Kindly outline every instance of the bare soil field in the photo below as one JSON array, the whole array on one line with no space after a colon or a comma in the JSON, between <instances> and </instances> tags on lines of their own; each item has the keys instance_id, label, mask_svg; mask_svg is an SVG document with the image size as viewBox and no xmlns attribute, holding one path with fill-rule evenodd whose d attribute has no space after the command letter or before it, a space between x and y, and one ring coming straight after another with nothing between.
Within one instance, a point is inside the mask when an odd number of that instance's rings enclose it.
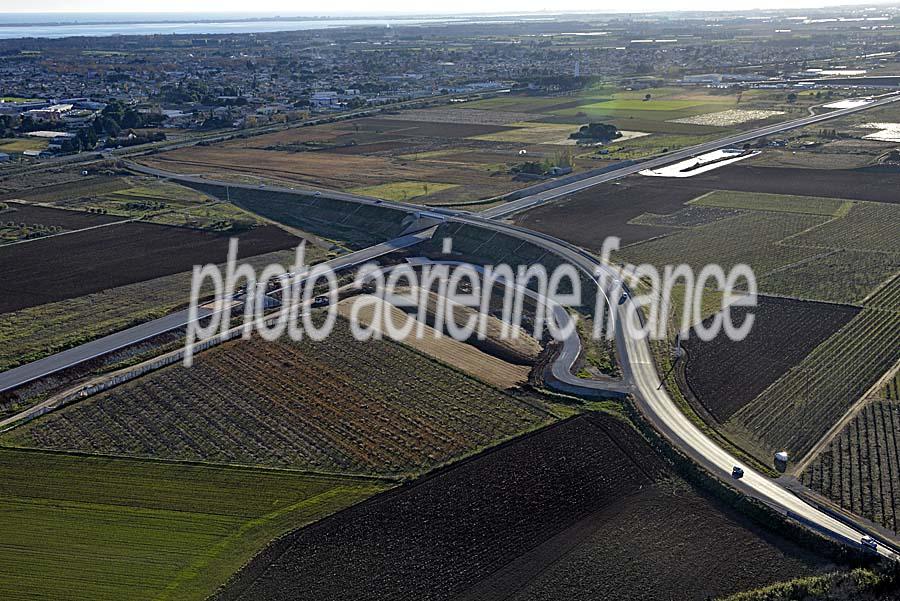
<instances>
[{"instance_id":1,"label":"bare soil field","mask_svg":"<svg viewBox=\"0 0 900 601\"><path fill-rule=\"evenodd\" d=\"M36 224L57 227L70 231L120 221L121 217L108 215L94 214L86 212L52 208L27 204L13 203L9 202L8 209L0 211L0 223L10 221L18 223Z\"/></svg>"},{"instance_id":2,"label":"bare soil field","mask_svg":"<svg viewBox=\"0 0 900 601\"><path fill-rule=\"evenodd\" d=\"M127 188L130 184L127 179L120 177L102 175L102 176L81 177L73 176L72 180L61 183L53 183L0 194L0 200L17 199L35 202L53 203L63 200L88 196L100 195Z\"/></svg>"},{"instance_id":3,"label":"bare soil field","mask_svg":"<svg viewBox=\"0 0 900 601\"><path fill-rule=\"evenodd\" d=\"M877 400L868 404L837 436L803 473L801 479L804 484L821 493L851 512L869 519L894 532L900 532L900 402L888 400Z\"/></svg>"},{"instance_id":4,"label":"bare soil field","mask_svg":"<svg viewBox=\"0 0 900 601\"><path fill-rule=\"evenodd\" d=\"M533 550L477 587L475 593L463 598L467 601L593 601L601 599L669 600L677 590L677 599L704 601L716 596L755 587L762 583L815 571L815 559L735 513L726 509L681 481L673 478L650 486L631 496L618 500ZM679 554L660 540L679 546ZM560 547L568 551L557 559ZM764 566L766 560L772 564L768 570Z\"/></svg>"},{"instance_id":5,"label":"bare soil field","mask_svg":"<svg viewBox=\"0 0 900 601\"><path fill-rule=\"evenodd\" d=\"M160 317L171 311L185 306L189 300L192 272L187 271L104 290L82 296L0 314L0 370L5 370L137 324ZM258 271L274 262L287 266L294 262L295 250L285 250L249 257L245 261ZM306 260L309 265L323 260L326 253L308 245L306 249ZM204 294L212 295L211 287L206 287Z\"/></svg>"},{"instance_id":6,"label":"bare soil field","mask_svg":"<svg viewBox=\"0 0 900 601\"><path fill-rule=\"evenodd\" d=\"M690 178L674 178L667 181L674 187L681 187L743 191L789 195L812 196L891 203L900 203L900 196L895 191L900 188L900 173L874 173L857 170L784 168L737 165L719 168Z\"/></svg>"},{"instance_id":7,"label":"bare soil field","mask_svg":"<svg viewBox=\"0 0 900 601\"><path fill-rule=\"evenodd\" d=\"M41 418L9 433L7 442L21 446L88 451L93 453L279 467L336 473L403 475L418 473L551 421L553 416L523 397L510 395L467 376L398 343L383 340L355 341L346 321L340 320L331 335L321 342L267 342L257 339L227 343L198 356L193 367L171 366Z\"/></svg>"},{"instance_id":8,"label":"bare soil field","mask_svg":"<svg viewBox=\"0 0 900 601\"><path fill-rule=\"evenodd\" d=\"M190 174L201 173L215 179L233 179L236 174L284 183L342 190L402 181L419 181L457 184L459 187L441 194L438 200L445 202L476 199L501 194L524 185L513 181L510 175L494 177L484 169L459 163L435 165L430 163L396 159L384 155L342 154L327 151L307 152L290 152L254 149L243 149L212 146L171 151L143 159L142 163L161 169ZM401 153L412 150L406 147Z\"/></svg>"},{"instance_id":9,"label":"bare soil field","mask_svg":"<svg viewBox=\"0 0 900 601\"><path fill-rule=\"evenodd\" d=\"M406 487L385 493L276 541L240 571L217 597L217 601L337 600L370 599L374 590L380 598L419 601L446 599L510 599L526 591L524 598L570 598L576 585L585 584L582 599L672 599L672 590L679 590L678 599L700 599L815 571L822 562L772 535L764 534L681 484L673 484L667 467L627 424L609 416L594 414L577 417L524 437Z\"/></svg>"},{"instance_id":10,"label":"bare soil field","mask_svg":"<svg viewBox=\"0 0 900 601\"><path fill-rule=\"evenodd\" d=\"M736 307L731 310L733 322L737 325L742 323L748 312L756 317L747 339L733 343L723 332L711 341L703 342L695 334L683 341L682 346L687 352L685 379L690 390L703 407L722 424L737 411L799 362L818 345L852 319L860 310L853 307L758 296L758 308Z\"/></svg>"},{"instance_id":11,"label":"bare soil field","mask_svg":"<svg viewBox=\"0 0 900 601\"><path fill-rule=\"evenodd\" d=\"M651 182L646 178L627 178L618 185L606 184L572 195L564 200L528 211L514 218L517 225L544 232L564 239L589 249L599 250L606 236L619 236L625 245L667 234L676 230L653 226L630 224L630 221L645 213L670 214L683 209L685 203L703 193L695 188L673 188L669 182Z\"/></svg>"},{"instance_id":12,"label":"bare soil field","mask_svg":"<svg viewBox=\"0 0 900 601\"><path fill-rule=\"evenodd\" d=\"M0 269L4 274L0 287L0 312L7 312L93 293L102 290L190 270L194 264L219 263L226 258L230 236L195 230L143 223L126 223L0 248ZM291 247L299 243L299 239L274 226L266 226L253 229L238 236L241 258Z\"/></svg>"}]
</instances>

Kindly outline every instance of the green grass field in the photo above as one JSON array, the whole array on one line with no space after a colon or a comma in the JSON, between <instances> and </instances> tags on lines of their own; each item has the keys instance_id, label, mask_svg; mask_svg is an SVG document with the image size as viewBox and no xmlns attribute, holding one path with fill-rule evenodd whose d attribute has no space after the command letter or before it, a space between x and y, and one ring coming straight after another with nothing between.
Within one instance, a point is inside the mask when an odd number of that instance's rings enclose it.
<instances>
[{"instance_id":1,"label":"green grass field","mask_svg":"<svg viewBox=\"0 0 900 601\"><path fill-rule=\"evenodd\" d=\"M353 193L381 198L386 200L401 201L421 196L425 196L445 190L457 187L459 184L454 184L435 182L411 181L399 181L379 185L354 188L350 190Z\"/></svg>"},{"instance_id":2,"label":"green grass field","mask_svg":"<svg viewBox=\"0 0 900 601\"><path fill-rule=\"evenodd\" d=\"M91 457L0 449L0 569L0 598L9 601L41 599L65 599L71 601L169 600L186 601L205 599L270 540L287 531L323 517L387 488L381 481L310 476L297 473Z\"/></svg>"},{"instance_id":3,"label":"green grass field","mask_svg":"<svg viewBox=\"0 0 900 601\"><path fill-rule=\"evenodd\" d=\"M646 101L642 99L626 98L617 98L579 106L577 110L588 112L623 111L677 111L694 108L703 104L702 100L659 100L653 99Z\"/></svg>"},{"instance_id":4,"label":"green grass field","mask_svg":"<svg viewBox=\"0 0 900 601\"><path fill-rule=\"evenodd\" d=\"M0 152L13 153L21 153L28 150L44 150L47 146L48 142L44 139L32 138L8 138L6 139L0 139Z\"/></svg>"}]
</instances>

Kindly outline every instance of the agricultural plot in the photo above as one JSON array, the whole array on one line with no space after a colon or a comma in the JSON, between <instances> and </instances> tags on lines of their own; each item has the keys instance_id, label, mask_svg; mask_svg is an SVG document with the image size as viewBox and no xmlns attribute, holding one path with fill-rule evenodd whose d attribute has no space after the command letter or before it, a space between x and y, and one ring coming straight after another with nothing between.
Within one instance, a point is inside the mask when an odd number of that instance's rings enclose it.
<instances>
[{"instance_id":1,"label":"agricultural plot","mask_svg":"<svg viewBox=\"0 0 900 601\"><path fill-rule=\"evenodd\" d=\"M347 323L341 320L327 340L270 343L259 340L228 343L199 356L191 369L172 366L11 431L6 442L30 447L82 450L95 453L285 467L334 473L410 474L426 470L475 450L536 427L553 419L543 409L495 389L392 341L355 341Z\"/></svg>"},{"instance_id":2,"label":"agricultural plot","mask_svg":"<svg viewBox=\"0 0 900 601\"><path fill-rule=\"evenodd\" d=\"M99 176L79 177L73 175L71 180L58 183L50 183L46 185L37 185L21 190L11 191L0 195L0 200L17 199L31 202L52 203L80 198L93 197L127 188L131 185L127 178L103 175Z\"/></svg>"},{"instance_id":3,"label":"agricultural plot","mask_svg":"<svg viewBox=\"0 0 900 601\"><path fill-rule=\"evenodd\" d=\"M740 215L742 211L715 207L697 206L689 206L670 214L662 215L651 213L645 213L629 221L627 225L640 225L670 228L690 228L708 224Z\"/></svg>"},{"instance_id":4,"label":"agricultural plot","mask_svg":"<svg viewBox=\"0 0 900 601\"><path fill-rule=\"evenodd\" d=\"M390 116L391 120L436 123L469 124L502 126L539 118L533 113L498 110L483 110L474 108L470 105L464 109L458 108L441 108L409 110Z\"/></svg>"},{"instance_id":5,"label":"agricultural plot","mask_svg":"<svg viewBox=\"0 0 900 601\"><path fill-rule=\"evenodd\" d=\"M882 398L900 402L900 371L892 379L887 382L880 392Z\"/></svg>"},{"instance_id":6,"label":"agricultural plot","mask_svg":"<svg viewBox=\"0 0 900 601\"><path fill-rule=\"evenodd\" d=\"M710 141L721 136L717 134L699 133L691 134L657 133L655 134L617 139L608 145L610 156L618 160L636 160L667 153L676 150ZM640 126L642 132L652 129L641 124L634 124L630 122L625 122L627 127L634 129Z\"/></svg>"},{"instance_id":7,"label":"agricultural plot","mask_svg":"<svg viewBox=\"0 0 900 601\"><path fill-rule=\"evenodd\" d=\"M846 215L796 236L787 241L787 244L849 250L898 253L898 231L900 231L900 204L870 203L855 203Z\"/></svg>"},{"instance_id":8,"label":"agricultural plot","mask_svg":"<svg viewBox=\"0 0 900 601\"><path fill-rule=\"evenodd\" d=\"M577 132L577 127L565 124L554 124L533 122L525 123L510 123L511 128L500 132L475 136L470 139L477 140L507 142L526 144L574 145L576 141L569 138L570 134Z\"/></svg>"},{"instance_id":9,"label":"agricultural plot","mask_svg":"<svg viewBox=\"0 0 900 601\"><path fill-rule=\"evenodd\" d=\"M55 227L63 231L71 231L121 221L120 217L46 207L20 203L6 202L7 209L0 210L0 223L7 222L30 224L39 224L44 226Z\"/></svg>"},{"instance_id":10,"label":"agricultural plot","mask_svg":"<svg viewBox=\"0 0 900 601\"><path fill-rule=\"evenodd\" d=\"M660 133L679 133L686 134L710 131L710 127L691 123L677 122L682 119L730 110L737 106L738 96L734 94L715 94L695 89L658 88L638 91L605 90L579 98L574 105L552 108L547 111L557 122L590 121L613 121L619 128ZM645 98L650 93L650 100Z\"/></svg>"},{"instance_id":11,"label":"agricultural plot","mask_svg":"<svg viewBox=\"0 0 900 601\"><path fill-rule=\"evenodd\" d=\"M108 214L197 229L228 230L236 224L245 227L255 223L253 217L234 206L224 202L218 202L196 190L167 181L160 181L153 178L129 177L126 181L132 186L99 195L72 198L59 201L56 205L68 208L92 211L102 211Z\"/></svg>"},{"instance_id":12,"label":"agricultural plot","mask_svg":"<svg viewBox=\"0 0 900 601\"><path fill-rule=\"evenodd\" d=\"M0 284L0 312L8 312L76 297L188 270L195 264L225 261L230 236L207 232L146 223L124 223L0 248L0 264L5 276ZM297 238L274 226L262 226L239 235L239 255L243 257L289 248L300 242Z\"/></svg>"},{"instance_id":13,"label":"agricultural plot","mask_svg":"<svg viewBox=\"0 0 900 601\"><path fill-rule=\"evenodd\" d=\"M505 598L514 601L592 601L600 599L667 599L676 590L679 599L701 601L785 577L815 572L815 560L783 543L758 534L758 527L727 511L682 482L675 480L649 487L579 523L574 531L540 546L528 555L539 555L554 543L561 546L576 538L581 539L567 554L540 572L516 562L478 587L478 593L467 597L467 601L498 601ZM491 594L504 576L514 577L517 584L525 581L523 586L510 596ZM670 549L663 549L660 540L683 541L677 557ZM763 567L763 561L771 561L770 570Z\"/></svg>"},{"instance_id":14,"label":"agricultural plot","mask_svg":"<svg viewBox=\"0 0 900 601\"><path fill-rule=\"evenodd\" d=\"M432 358L462 371L493 386L503 389L515 387L527 381L530 368L523 365L515 365L480 350L474 346L457 340L449 336L440 334L429 326L422 326L421 337L414 331L400 342ZM396 328L401 329L410 321L418 328L418 322L414 316L408 315L400 309L376 297L369 297L366 302L370 304L357 312L356 317L361 324L374 327L382 333L387 322ZM362 297L352 297L339 303L339 313L349 321L353 317L353 302Z\"/></svg>"},{"instance_id":15,"label":"agricultural plot","mask_svg":"<svg viewBox=\"0 0 900 601\"><path fill-rule=\"evenodd\" d=\"M186 305L189 299L192 272L183 272L114 288L74 298L22 309L0 315L0 370L4 370L29 362L142 322L161 317L172 310ZM293 263L296 254L290 250L263 254L249 258L245 261L258 270L273 262L287 266ZM324 259L324 252L307 245L306 260L309 265Z\"/></svg>"},{"instance_id":16,"label":"agricultural plot","mask_svg":"<svg viewBox=\"0 0 900 601\"><path fill-rule=\"evenodd\" d=\"M435 193L441 192L459 186L456 184L451 184L435 182L407 181L401 181L388 184L383 184L375 186L368 186L350 189L352 193L368 196L372 196L383 199L404 202L410 199L429 195Z\"/></svg>"},{"instance_id":17,"label":"agricultural plot","mask_svg":"<svg viewBox=\"0 0 900 601\"><path fill-rule=\"evenodd\" d=\"M900 173L878 173L849 169L808 169L796 167L768 167L736 164L727 166L681 180L668 180L672 187L690 186L704 191L715 190L726 190L794 196L826 197L844 200L854 200L887 203L899 203L900 198L894 191L900 187Z\"/></svg>"},{"instance_id":18,"label":"agricultural plot","mask_svg":"<svg viewBox=\"0 0 900 601\"><path fill-rule=\"evenodd\" d=\"M402 187L406 181L429 183L428 203L444 204L499 195L524 186L508 170L523 159L518 154L524 145L533 159L540 160L557 150L552 146L542 146L535 140L492 141L477 138L519 130L504 123L521 123L541 116L527 113L442 108L401 112L380 118L358 119L312 127L296 128L280 132L230 141L208 147L165 153L147 158L146 163L166 169L188 173L202 172L244 183L265 180L333 189L348 190L373 186ZM566 138L575 128L544 123L545 128L566 130L553 138ZM451 150L456 156L445 161L439 153Z\"/></svg>"},{"instance_id":19,"label":"agricultural plot","mask_svg":"<svg viewBox=\"0 0 900 601\"><path fill-rule=\"evenodd\" d=\"M472 109L496 111L503 111L525 113L550 113L554 110L569 108L578 104L578 100L556 97L549 97L518 95L509 95L468 102L458 105L458 108L467 110Z\"/></svg>"},{"instance_id":20,"label":"agricultural plot","mask_svg":"<svg viewBox=\"0 0 900 601\"><path fill-rule=\"evenodd\" d=\"M731 191L715 190L691 201L689 205L696 206L763 211L797 213L835 217L850 210L851 203L839 199L829 198Z\"/></svg>"},{"instance_id":21,"label":"agricultural plot","mask_svg":"<svg viewBox=\"0 0 900 601\"><path fill-rule=\"evenodd\" d=\"M4 532L0 545L0 596L6 601L23 601L37 598L82 601L154 600L203 601L272 538L325 516L387 488L386 482L309 476L295 473L101 458L5 450L0 450L0 528Z\"/></svg>"},{"instance_id":22,"label":"agricultural plot","mask_svg":"<svg viewBox=\"0 0 900 601\"><path fill-rule=\"evenodd\" d=\"M817 570L819 562L772 535L764 535L680 483L672 482L672 474L630 426L607 415L583 415L523 438L405 488L385 494L277 541L240 571L216 601L251 600L368 599L376 589L380 597L394 599L538 599L664 598L677 589L681 599L700 599ZM704 578L690 577L699 566L703 566Z\"/></svg>"},{"instance_id":23,"label":"agricultural plot","mask_svg":"<svg viewBox=\"0 0 900 601\"><path fill-rule=\"evenodd\" d=\"M717 127L724 127L756 121L764 120L785 114L781 111L736 109L729 109L729 110L677 119L672 120L673 123L677 123Z\"/></svg>"},{"instance_id":24,"label":"agricultural plot","mask_svg":"<svg viewBox=\"0 0 900 601\"><path fill-rule=\"evenodd\" d=\"M222 186L206 184L192 184L208 194L220 197L228 197L233 204L248 212L322 238L330 240L354 250L367 247L398 236L404 230L403 221L408 216L405 212L384 207L370 206L315 197L307 195L273 192L266 190L233 188L226 191Z\"/></svg>"},{"instance_id":25,"label":"agricultural plot","mask_svg":"<svg viewBox=\"0 0 900 601\"><path fill-rule=\"evenodd\" d=\"M746 263L753 269L758 278L768 272L800 261L821 253L815 249L779 244L782 240L825 222L826 217L791 213L750 212L744 215L677 232L660 239L652 240L624 248L618 255L634 264L649 263L660 267L671 264L687 263L698 274L706 264L717 264L727 271L735 264Z\"/></svg>"},{"instance_id":26,"label":"agricultural plot","mask_svg":"<svg viewBox=\"0 0 900 601\"><path fill-rule=\"evenodd\" d=\"M897 275L863 302L864 306L868 307L894 311L900 311L900 275Z\"/></svg>"},{"instance_id":27,"label":"agricultural plot","mask_svg":"<svg viewBox=\"0 0 900 601\"><path fill-rule=\"evenodd\" d=\"M896 344L900 336L900 319L896 312L864 308L857 316L816 348L802 361L772 384L761 394L731 417L729 424L744 432L750 433L771 452L786 450L794 457L803 457L840 417L900 360L900 348Z\"/></svg>"},{"instance_id":28,"label":"agricultural plot","mask_svg":"<svg viewBox=\"0 0 900 601\"><path fill-rule=\"evenodd\" d=\"M72 211L60 210L21 203L6 202L0 205L0 244L34 239L118 221L115 217Z\"/></svg>"},{"instance_id":29,"label":"agricultural plot","mask_svg":"<svg viewBox=\"0 0 900 601\"><path fill-rule=\"evenodd\" d=\"M866 405L813 461L802 474L801 479L805 485L823 494L848 511L866 518L895 532L900 532L900 404L895 400L875 400Z\"/></svg>"},{"instance_id":30,"label":"agricultural plot","mask_svg":"<svg viewBox=\"0 0 900 601\"><path fill-rule=\"evenodd\" d=\"M843 250L828 250L783 269L771 272L758 279L758 287L766 293L810 300L871 306L863 300L900 269L900 254Z\"/></svg>"},{"instance_id":31,"label":"agricultural plot","mask_svg":"<svg viewBox=\"0 0 900 601\"><path fill-rule=\"evenodd\" d=\"M632 220L644 214L668 215L682 210L685 203L703 193L695 187L672 187L667 183L651 182L649 178L627 178L618 185L602 185L575 194L561 201L536 208L513 217L516 224L561 238L588 249L599 251L605 238L609 236L619 236L625 245L663 235L676 230L638 224Z\"/></svg>"},{"instance_id":32,"label":"agricultural plot","mask_svg":"<svg viewBox=\"0 0 900 601\"><path fill-rule=\"evenodd\" d=\"M748 337L739 342L730 341L724 332L706 343L693 334L681 343L688 355L684 372L686 383L695 397L718 422L723 423L774 382L787 373L821 343L851 320L860 310L850 307L759 296L757 307L738 307L730 310L734 324L741 324L749 312L756 316Z\"/></svg>"},{"instance_id":33,"label":"agricultural plot","mask_svg":"<svg viewBox=\"0 0 900 601\"><path fill-rule=\"evenodd\" d=\"M29 138L8 138L4 139L0 139L0 152L9 153L22 153L26 151L40 151L45 149L48 145L48 141L43 139Z\"/></svg>"},{"instance_id":34,"label":"agricultural plot","mask_svg":"<svg viewBox=\"0 0 900 601\"><path fill-rule=\"evenodd\" d=\"M372 154L351 154L324 150L296 152L227 146L211 146L165 152L142 160L150 166L181 173L195 173L199 171L216 179L250 183L264 181L273 181L279 184L309 186L331 189L348 190L365 186L377 186L399 182L424 182L456 185L433 195L430 200L436 203L448 203L494 196L521 187L509 174L502 178L494 177L480 165L453 163L436 164L394 158L379 151ZM436 144L420 144L412 141L408 144L394 148L393 154L406 156L414 152L434 149ZM510 149L508 155L511 162L515 160L516 153Z\"/></svg>"}]
</instances>

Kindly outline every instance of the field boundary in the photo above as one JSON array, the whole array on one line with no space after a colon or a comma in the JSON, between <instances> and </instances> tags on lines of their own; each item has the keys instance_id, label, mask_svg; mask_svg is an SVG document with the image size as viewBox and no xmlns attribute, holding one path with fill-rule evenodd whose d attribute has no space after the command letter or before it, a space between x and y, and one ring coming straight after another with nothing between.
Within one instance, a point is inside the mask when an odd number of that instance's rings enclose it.
<instances>
[{"instance_id":1,"label":"field boundary","mask_svg":"<svg viewBox=\"0 0 900 601\"><path fill-rule=\"evenodd\" d=\"M77 401L86 399L94 395L135 379L143 375L173 364L183 359L186 352L183 347L108 374L103 375L64 391L28 408L17 414L0 421L0 433L6 432L48 413ZM194 344L194 353L199 352L235 338L243 333L245 327L241 325L232 328L223 334L218 334L204 341ZM266 321L271 325L272 317Z\"/></svg>"},{"instance_id":2,"label":"field boundary","mask_svg":"<svg viewBox=\"0 0 900 601\"><path fill-rule=\"evenodd\" d=\"M0 450L18 453L27 453L79 457L98 459L112 459L122 461L154 463L177 466L184 465L195 467L227 469L254 472L268 472L331 481L349 480L353 481L374 482L392 485L396 485L399 479L393 477L351 473L336 473L321 471L300 470L289 468L265 465L256 465L171 459L149 456L145 457L96 453L74 450L65 450L12 446L0 444Z\"/></svg>"},{"instance_id":3,"label":"field boundary","mask_svg":"<svg viewBox=\"0 0 900 601\"><path fill-rule=\"evenodd\" d=\"M900 361L880 378L863 394L810 450L790 471L792 475L799 476L809 465L858 414L866 406L875 399L877 394L900 370Z\"/></svg>"},{"instance_id":4,"label":"field boundary","mask_svg":"<svg viewBox=\"0 0 900 601\"><path fill-rule=\"evenodd\" d=\"M804 548L820 554L834 561L855 564L865 564L872 561L872 557L855 548L828 538L803 521L766 503L718 478L708 471L702 461L696 461L680 450L648 420L632 398L624 404L626 414L651 447L672 463L674 469L685 479L767 530L773 530Z\"/></svg>"},{"instance_id":5,"label":"field boundary","mask_svg":"<svg viewBox=\"0 0 900 601\"><path fill-rule=\"evenodd\" d=\"M578 413L578 414L558 420L513 437L497 444L477 451L458 460L439 466L415 479L384 491L312 523L291 530L272 540L237 571L210 596L209 601L235 601L241 598L244 592L263 576L267 569L292 548L293 542L289 537L300 530L319 527L325 519L336 519L343 514L352 511L358 511L370 505L376 505L388 501L395 496L422 485L455 469L529 438L563 426L571 421L579 419L590 419L590 413ZM245 575L245 569L257 561L266 562L258 574Z\"/></svg>"}]
</instances>

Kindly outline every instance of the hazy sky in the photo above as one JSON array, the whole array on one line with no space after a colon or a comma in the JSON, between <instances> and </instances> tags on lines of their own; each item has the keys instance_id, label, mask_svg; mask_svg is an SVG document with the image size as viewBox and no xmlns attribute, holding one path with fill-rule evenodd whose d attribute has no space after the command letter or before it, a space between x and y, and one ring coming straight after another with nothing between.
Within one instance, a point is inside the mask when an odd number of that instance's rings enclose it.
<instances>
[{"instance_id":1,"label":"hazy sky","mask_svg":"<svg viewBox=\"0 0 900 601\"><path fill-rule=\"evenodd\" d=\"M734 0L726 2L719 0L688 0L682 3L662 0L633 0L626 2L606 2L594 0L460 0L432 2L422 2L418 0L344 0L331 6L287 0L259 0L252 3L252 10L283 15L317 15L357 13L373 15L393 13L420 14L481 13L550 11L635 12L686 10L727 10L759 8L806 8L839 3L825 0ZM134 0L127 3L117 0L43 0L36 4L8 2L9 6L0 6L0 12L193 12L247 12L249 4L244 0ZM842 0L841 4L875 4L864 0Z\"/></svg>"}]
</instances>

